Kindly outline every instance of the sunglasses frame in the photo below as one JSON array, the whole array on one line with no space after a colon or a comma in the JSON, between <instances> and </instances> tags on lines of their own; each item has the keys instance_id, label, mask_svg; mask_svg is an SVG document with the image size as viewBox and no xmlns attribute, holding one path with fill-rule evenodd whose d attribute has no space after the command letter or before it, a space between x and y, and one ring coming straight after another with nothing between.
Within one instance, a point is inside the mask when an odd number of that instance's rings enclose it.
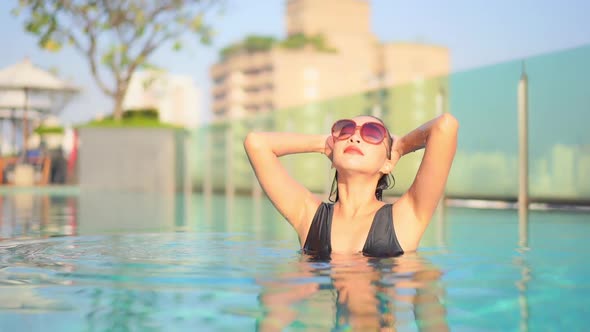
<instances>
[{"instance_id":1,"label":"sunglasses frame","mask_svg":"<svg viewBox=\"0 0 590 332\"><path fill-rule=\"evenodd\" d=\"M342 119L335 122L332 126L331 132L332 136L335 140L345 140L352 136L360 127L359 133L361 137L366 143L374 145L378 145L382 143L389 134L387 128L382 124L378 122L370 121L372 122L366 122L359 126L354 120L350 119ZM380 141L375 143L368 141L363 134L363 130L366 125L374 125L378 127L380 132L382 133L382 137ZM348 136L344 138L339 137L334 135L335 130L335 126L340 123L345 121L354 124L355 126L354 132ZM340 130L341 130L347 126L343 125Z\"/></svg>"}]
</instances>

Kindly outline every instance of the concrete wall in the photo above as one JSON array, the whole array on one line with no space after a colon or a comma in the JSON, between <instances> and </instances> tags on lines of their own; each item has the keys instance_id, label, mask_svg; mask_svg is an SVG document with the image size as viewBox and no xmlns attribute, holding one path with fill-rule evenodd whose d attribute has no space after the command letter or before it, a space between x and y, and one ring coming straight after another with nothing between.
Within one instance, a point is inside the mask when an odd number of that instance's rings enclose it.
<instances>
[{"instance_id":1,"label":"concrete wall","mask_svg":"<svg viewBox=\"0 0 590 332\"><path fill-rule=\"evenodd\" d=\"M188 173L189 169L187 151L189 136L186 132L172 129L150 128L81 128L80 134L79 184L81 189L144 192L170 193L186 190L185 186L189 184Z\"/></svg>"}]
</instances>

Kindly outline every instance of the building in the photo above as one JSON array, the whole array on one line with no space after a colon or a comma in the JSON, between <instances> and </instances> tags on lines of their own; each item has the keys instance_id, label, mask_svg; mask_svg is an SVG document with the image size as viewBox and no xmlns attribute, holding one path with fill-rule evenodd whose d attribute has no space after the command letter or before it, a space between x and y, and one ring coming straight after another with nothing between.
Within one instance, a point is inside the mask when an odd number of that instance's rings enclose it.
<instances>
[{"instance_id":1,"label":"building","mask_svg":"<svg viewBox=\"0 0 590 332\"><path fill-rule=\"evenodd\" d=\"M182 75L175 75L160 71L142 71L134 74L131 80L123 102L124 110L154 109L158 110L160 120L163 122L180 126L187 128L194 128L198 126L201 120L199 114L199 93L194 81L191 77Z\"/></svg>"},{"instance_id":2,"label":"building","mask_svg":"<svg viewBox=\"0 0 590 332\"><path fill-rule=\"evenodd\" d=\"M286 39L282 41L267 41L267 45L231 45L234 51L224 57L210 69L210 74L213 81L212 98L214 119L239 118L246 115L303 105L312 102L423 80L429 77L445 75L450 72L450 61L448 48L416 43L381 43L370 29L370 2L366 0L287 0L286 5Z\"/></svg>"}]
</instances>

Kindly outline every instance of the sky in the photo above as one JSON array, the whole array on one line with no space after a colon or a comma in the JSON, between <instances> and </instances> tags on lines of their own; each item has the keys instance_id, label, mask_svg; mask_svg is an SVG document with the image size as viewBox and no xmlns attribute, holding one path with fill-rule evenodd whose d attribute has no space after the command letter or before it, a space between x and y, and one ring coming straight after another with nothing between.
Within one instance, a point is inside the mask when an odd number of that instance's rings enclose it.
<instances>
[{"instance_id":1,"label":"sky","mask_svg":"<svg viewBox=\"0 0 590 332\"><path fill-rule=\"evenodd\" d=\"M502 62L590 44L590 24L587 20L587 15L590 11L590 1L580 0L493 0L415 0L411 1L393 0L372 0L372 29L381 41L417 41L445 46L450 50L452 71L457 72ZM187 43L181 52L172 51L170 45L165 45L154 54L152 62L170 72L191 76L199 87L201 98L200 112L202 121L206 122L211 119L209 91L211 84L208 74L209 67L217 61L219 50L230 43L237 41L250 34L272 35L280 38L285 36L284 15L285 0L231 0L223 14L215 16L212 22L217 35L210 46L199 45L197 40ZM72 49L66 48L55 54L38 49L36 39L23 31L22 18L14 18L9 12L16 4L17 0L5 0L0 2L0 40L3 46L0 52L0 69L29 57L33 63L45 68L55 68L61 76L81 87L82 92L60 115L65 124L79 123L112 112L112 102L99 91L91 75L85 58Z\"/></svg>"}]
</instances>

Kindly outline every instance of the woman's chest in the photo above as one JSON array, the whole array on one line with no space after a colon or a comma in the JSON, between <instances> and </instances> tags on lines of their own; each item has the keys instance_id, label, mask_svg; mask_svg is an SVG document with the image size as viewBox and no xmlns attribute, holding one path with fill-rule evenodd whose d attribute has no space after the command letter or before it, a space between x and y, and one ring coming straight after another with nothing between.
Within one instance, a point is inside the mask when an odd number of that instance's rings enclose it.
<instances>
[{"instance_id":1,"label":"woman's chest","mask_svg":"<svg viewBox=\"0 0 590 332\"><path fill-rule=\"evenodd\" d=\"M362 251L371 227L371 222L369 221L348 220L338 221L332 223L331 232L331 242L332 252L339 253L357 253Z\"/></svg>"}]
</instances>

